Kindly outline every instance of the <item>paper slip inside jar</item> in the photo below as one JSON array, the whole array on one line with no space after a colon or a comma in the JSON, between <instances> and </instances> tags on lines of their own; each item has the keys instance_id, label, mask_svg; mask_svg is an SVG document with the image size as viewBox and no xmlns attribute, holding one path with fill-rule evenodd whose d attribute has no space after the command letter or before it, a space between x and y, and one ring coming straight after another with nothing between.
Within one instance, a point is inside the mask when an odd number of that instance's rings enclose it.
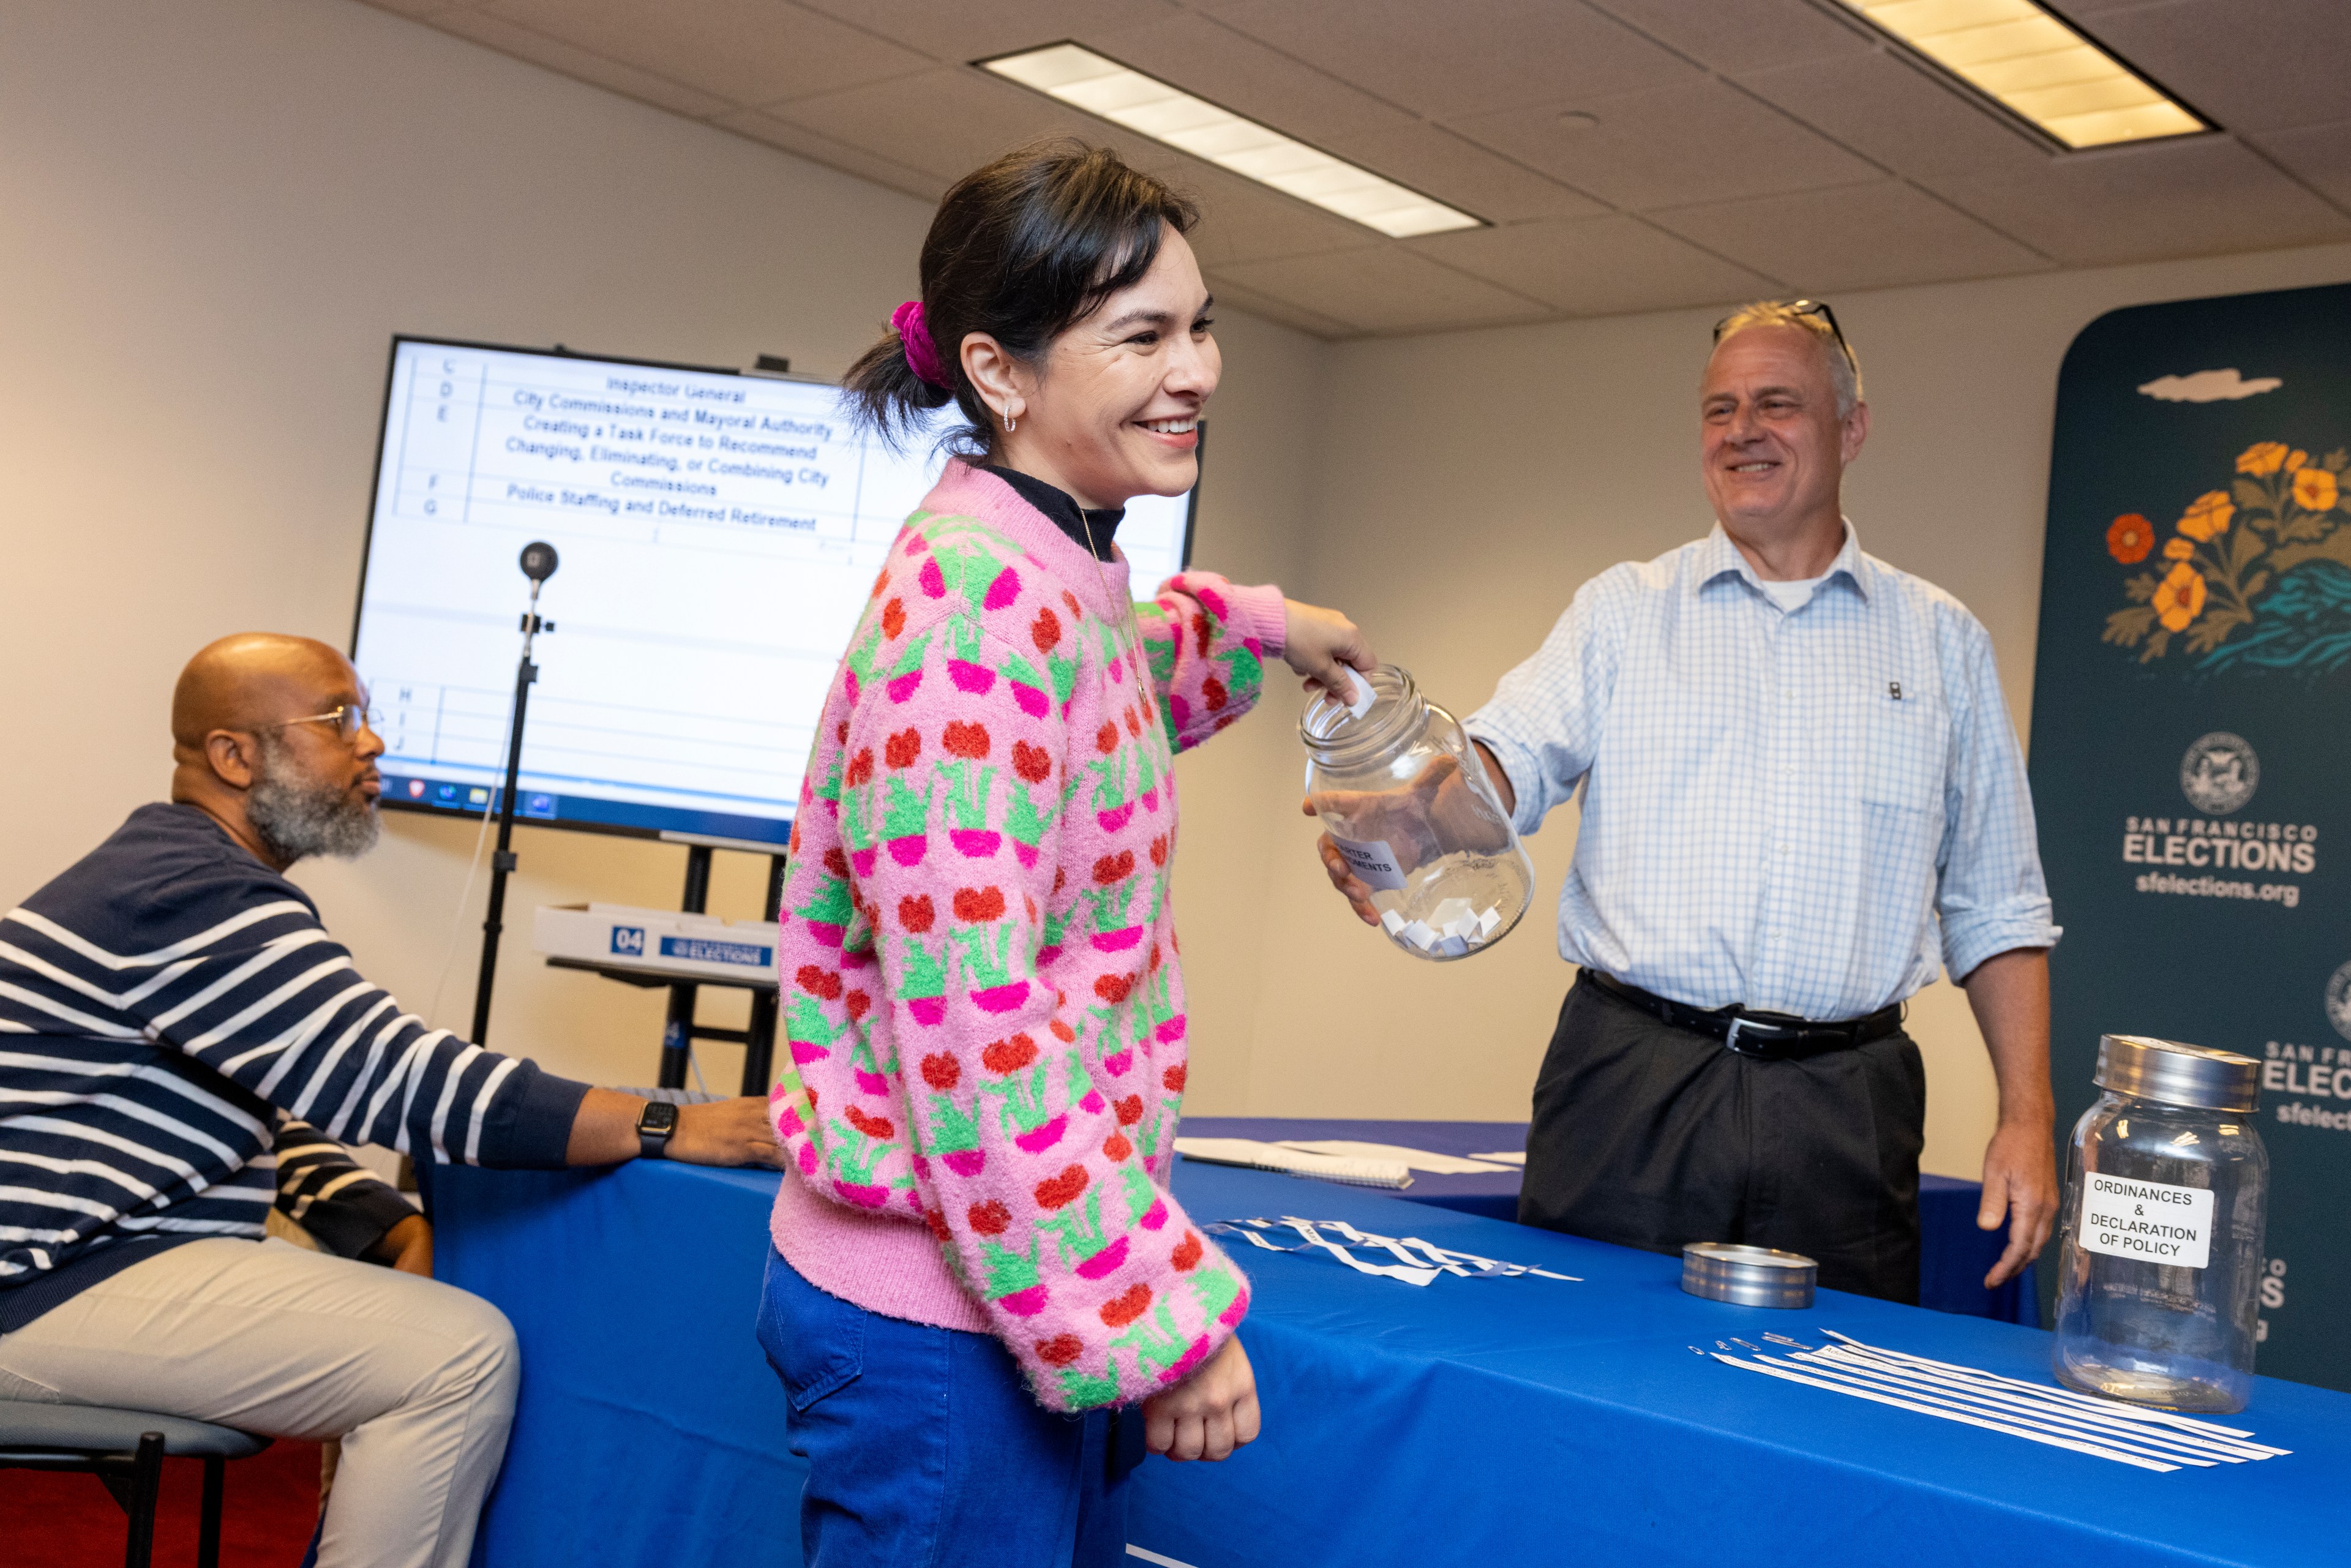
<instances>
[{"instance_id":1,"label":"paper slip inside jar","mask_svg":"<svg viewBox=\"0 0 2351 1568\"><path fill-rule=\"evenodd\" d=\"M1441 956L1460 956L1489 941L1503 923L1498 910L1491 908L1474 912L1468 901L1458 897L1443 900L1426 918L1407 921L1394 909L1382 914L1382 925L1389 935L1424 952Z\"/></svg>"}]
</instances>

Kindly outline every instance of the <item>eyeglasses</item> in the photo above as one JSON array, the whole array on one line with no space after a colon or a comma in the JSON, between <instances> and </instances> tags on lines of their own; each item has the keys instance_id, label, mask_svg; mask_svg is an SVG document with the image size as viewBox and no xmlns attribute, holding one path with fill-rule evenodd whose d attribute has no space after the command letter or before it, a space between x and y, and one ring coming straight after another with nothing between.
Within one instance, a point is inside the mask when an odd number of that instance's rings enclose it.
<instances>
[{"instance_id":1,"label":"eyeglasses","mask_svg":"<svg viewBox=\"0 0 2351 1568\"><path fill-rule=\"evenodd\" d=\"M1824 322L1850 367L1858 374L1857 361L1838 323L1833 310L1825 302L1810 299L1799 299L1787 302L1784 308L1789 314L1796 317L1817 316ZM1735 314L1718 322L1713 329L1713 340L1719 345L1727 327L1737 318Z\"/></svg>"},{"instance_id":2,"label":"eyeglasses","mask_svg":"<svg viewBox=\"0 0 2351 1568\"><path fill-rule=\"evenodd\" d=\"M254 727L256 730L275 730L308 723L322 723L333 725L345 743L355 742L363 728L381 728L381 714L371 704L344 704L319 714Z\"/></svg>"}]
</instances>

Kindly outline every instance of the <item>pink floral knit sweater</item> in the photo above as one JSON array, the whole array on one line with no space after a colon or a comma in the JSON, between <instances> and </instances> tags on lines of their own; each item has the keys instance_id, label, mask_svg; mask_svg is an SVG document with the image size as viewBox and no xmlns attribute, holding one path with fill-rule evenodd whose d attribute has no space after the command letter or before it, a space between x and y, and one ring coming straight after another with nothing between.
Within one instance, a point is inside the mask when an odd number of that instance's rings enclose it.
<instances>
[{"instance_id":1,"label":"pink floral knit sweater","mask_svg":"<svg viewBox=\"0 0 2351 1568\"><path fill-rule=\"evenodd\" d=\"M997 1335L1015 1354L1040 1403L1067 1411L1139 1399L1189 1375L1232 1331L1247 1311L1247 1281L1188 1219L1165 1184L1186 1076L1186 1021L1168 884L1176 823L1171 757L1235 721L1260 695L1262 657L1281 649L1282 595L1187 572L1129 614L1127 562L1097 562L1000 480L956 462L897 537L825 705L794 831L778 949L791 1064L770 1096L789 1166L770 1224L778 1250L817 1287L883 1314Z\"/></svg>"}]
</instances>

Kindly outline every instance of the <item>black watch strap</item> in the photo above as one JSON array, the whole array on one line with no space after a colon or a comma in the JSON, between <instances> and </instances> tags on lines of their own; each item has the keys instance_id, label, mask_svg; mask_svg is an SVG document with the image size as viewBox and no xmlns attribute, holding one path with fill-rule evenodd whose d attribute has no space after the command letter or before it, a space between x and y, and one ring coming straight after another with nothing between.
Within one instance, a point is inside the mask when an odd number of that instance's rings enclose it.
<instances>
[{"instance_id":1,"label":"black watch strap","mask_svg":"<svg viewBox=\"0 0 2351 1568\"><path fill-rule=\"evenodd\" d=\"M640 1156L646 1159L666 1158L667 1145L678 1124L680 1107L665 1102L651 1102L641 1112L636 1125L640 1145Z\"/></svg>"}]
</instances>

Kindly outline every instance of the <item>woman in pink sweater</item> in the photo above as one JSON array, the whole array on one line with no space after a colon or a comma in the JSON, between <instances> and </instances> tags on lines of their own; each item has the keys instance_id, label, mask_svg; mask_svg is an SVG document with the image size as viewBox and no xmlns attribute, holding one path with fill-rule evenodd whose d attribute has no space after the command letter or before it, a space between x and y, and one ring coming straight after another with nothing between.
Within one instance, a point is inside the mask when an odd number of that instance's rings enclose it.
<instances>
[{"instance_id":1,"label":"woman in pink sweater","mask_svg":"<svg viewBox=\"0 0 2351 1568\"><path fill-rule=\"evenodd\" d=\"M1191 571L1137 605L1111 537L1131 496L1182 494L1197 479L1196 423L1220 373L1184 200L1107 152L1062 142L1011 154L963 179L944 199L921 255L922 292L848 378L866 419L892 436L952 400L969 423L941 480L897 536L827 698L794 831L779 951L790 1061L771 1100L789 1172L778 1197L760 1335L790 1397L792 1448L811 1461L800 1521L808 1563L1110 1564L1124 1560L1123 1479L1147 1449L1176 1458L1222 1458L1258 1433L1253 1374L1235 1332L1249 1303L1247 1281L1171 1197L1166 1179L1186 1075L1186 1009L1168 890L1176 825L1172 756L1231 724L1258 699L1267 656L1329 684L1374 660L1344 617Z\"/></svg>"}]
</instances>

